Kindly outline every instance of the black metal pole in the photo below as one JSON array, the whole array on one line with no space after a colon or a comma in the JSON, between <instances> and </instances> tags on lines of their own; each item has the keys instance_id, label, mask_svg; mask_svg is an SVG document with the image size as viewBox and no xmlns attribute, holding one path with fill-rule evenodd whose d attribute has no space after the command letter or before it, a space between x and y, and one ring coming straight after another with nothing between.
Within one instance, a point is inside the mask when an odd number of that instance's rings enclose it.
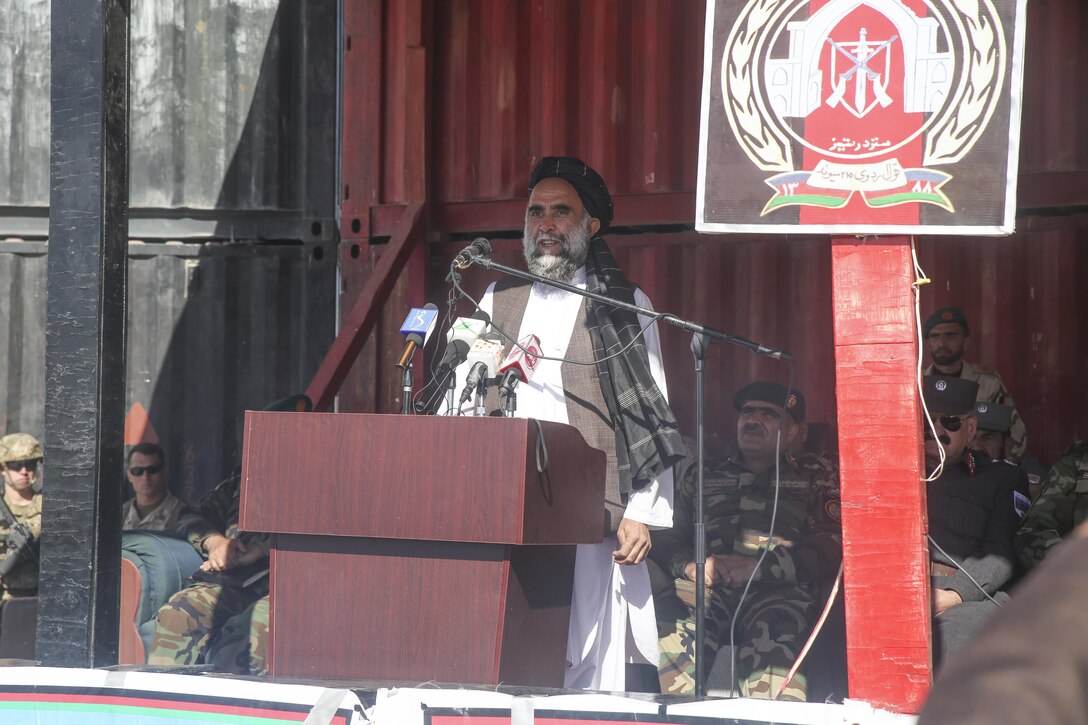
<instances>
[{"instance_id":1,"label":"black metal pole","mask_svg":"<svg viewBox=\"0 0 1088 725\"><path fill-rule=\"evenodd\" d=\"M657 312L605 296L561 282L497 263L486 257L475 256L470 259L471 264L494 270L532 282L537 282L573 293L618 308L627 310L654 319L695 334L702 335L718 342L726 342L740 346L762 355L782 360L792 360L791 354L786 351L768 347L740 336L731 334L690 321L684 320L670 313Z\"/></svg>"},{"instance_id":2,"label":"black metal pole","mask_svg":"<svg viewBox=\"0 0 1088 725\"><path fill-rule=\"evenodd\" d=\"M128 207L128 0L53 0L51 7L51 133L46 350L45 449L49 478L44 495L36 657L46 665L94 667L117 663L120 562L120 479L124 458L125 373Z\"/></svg>"},{"instance_id":3,"label":"black metal pole","mask_svg":"<svg viewBox=\"0 0 1088 725\"><path fill-rule=\"evenodd\" d=\"M695 684L695 694L699 697L706 696L705 639L705 578L706 544L704 502L704 457L705 453L704 434L705 411L704 406L704 375L705 361L709 347L708 341L702 334L695 334L692 339L691 348L695 362L696 408L697 482L695 500L694 539L693 545L696 569L695 574L695 660L696 667Z\"/></svg>"},{"instance_id":4,"label":"black metal pole","mask_svg":"<svg viewBox=\"0 0 1088 725\"><path fill-rule=\"evenodd\" d=\"M402 399L401 414L408 414L412 412L412 365L410 361L402 368Z\"/></svg>"}]
</instances>

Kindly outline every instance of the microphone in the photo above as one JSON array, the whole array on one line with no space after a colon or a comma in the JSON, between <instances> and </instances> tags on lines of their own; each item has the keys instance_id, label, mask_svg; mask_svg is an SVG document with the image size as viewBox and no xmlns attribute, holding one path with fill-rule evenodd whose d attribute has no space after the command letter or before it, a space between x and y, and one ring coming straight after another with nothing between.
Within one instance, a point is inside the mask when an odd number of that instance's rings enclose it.
<instances>
[{"instance_id":1,"label":"microphone","mask_svg":"<svg viewBox=\"0 0 1088 725\"><path fill-rule=\"evenodd\" d=\"M499 370L503 375L500 385L500 391L505 391L507 400L506 409L508 414L513 414L516 405L514 389L518 382L529 383L538 365L541 352L539 338L535 335L531 334L522 338L512 349L500 365Z\"/></svg>"},{"instance_id":2,"label":"microphone","mask_svg":"<svg viewBox=\"0 0 1088 725\"><path fill-rule=\"evenodd\" d=\"M460 269L465 269L471 265L478 257L486 258L490 258L492 251L492 246L489 240L482 237L478 237L467 247L457 254L454 260L454 264Z\"/></svg>"},{"instance_id":3,"label":"microphone","mask_svg":"<svg viewBox=\"0 0 1088 725\"><path fill-rule=\"evenodd\" d=\"M488 380L495 377L503 358L502 352L503 346L502 341L488 332L474 342L468 354L467 359L472 365L466 378L465 385L461 393L459 405L464 405L478 388L481 397L487 385Z\"/></svg>"},{"instance_id":4,"label":"microphone","mask_svg":"<svg viewBox=\"0 0 1088 725\"><path fill-rule=\"evenodd\" d=\"M490 319L484 312L478 311L471 317L460 317L456 319L447 334L447 347L444 355L439 364L438 370L439 376L454 369L466 360L472 344L476 341L489 325Z\"/></svg>"},{"instance_id":5,"label":"microphone","mask_svg":"<svg viewBox=\"0 0 1088 725\"><path fill-rule=\"evenodd\" d=\"M428 303L422 308L413 308L408 314L399 331L406 336L406 346L396 366L403 370L411 364L411 359L417 348L425 346L435 326L438 315L438 307L433 303Z\"/></svg>"}]
</instances>

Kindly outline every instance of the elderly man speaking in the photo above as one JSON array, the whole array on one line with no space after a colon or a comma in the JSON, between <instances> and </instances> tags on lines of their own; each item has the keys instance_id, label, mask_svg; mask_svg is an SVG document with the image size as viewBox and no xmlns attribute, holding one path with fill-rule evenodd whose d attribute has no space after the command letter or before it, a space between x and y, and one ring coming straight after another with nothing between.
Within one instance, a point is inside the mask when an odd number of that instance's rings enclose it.
<instances>
[{"instance_id":1,"label":"elderly man speaking","mask_svg":"<svg viewBox=\"0 0 1088 725\"><path fill-rule=\"evenodd\" d=\"M650 319L543 284L510 279L490 285L480 305L491 316L494 326L516 339L536 334L544 356L528 384L518 388L516 415L571 424L579 429L589 444L607 453L603 544L577 546L565 679L566 687L623 691L627 662L657 662L657 640L653 602L645 559L651 547L650 528L668 528L672 522L672 465L684 457L684 447L668 402L657 331ZM581 160L571 157L544 157L532 173L524 234L524 255L528 269L535 274L650 309L647 296L624 276L602 236L613 219L612 200L601 176ZM493 410L498 400L492 388L486 405Z\"/></svg>"}]
</instances>

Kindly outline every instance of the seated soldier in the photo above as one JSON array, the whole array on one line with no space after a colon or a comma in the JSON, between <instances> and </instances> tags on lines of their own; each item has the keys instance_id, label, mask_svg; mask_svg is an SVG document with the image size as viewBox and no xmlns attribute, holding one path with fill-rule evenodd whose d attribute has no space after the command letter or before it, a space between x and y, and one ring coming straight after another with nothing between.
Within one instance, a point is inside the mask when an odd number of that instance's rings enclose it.
<instances>
[{"instance_id":1,"label":"seated soldier","mask_svg":"<svg viewBox=\"0 0 1088 725\"><path fill-rule=\"evenodd\" d=\"M43 459L42 446L35 437L23 433L15 433L0 437L0 475L3 479L3 507L0 511L0 604L15 596L37 596L39 571L38 550L41 532L42 493L35 491L38 469Z\"/></svg>"},{"instance_id":2,"label":"seated soldier","mask_svg":"<svg viewBox=\"0 0 1088 725\"><path fill-rule=\"evenodd\" d=\"M166 481L166 463L164 451L157 443L143 442L132 447L129 452L126 476L136 496L124 502L122 509L122 530L174 531L183 502L168 491Z\"/></svg>"},{"instance_id":3,"label":"seated soldier","mask_svg":"<svg viewBox=\"0 0 1088 725\"><path fill-rule=\"evenodd\" d=\"M192 577L193 583L175 594L156 614L156 632L149 651L148 665L193 665L207 662L209 649L215 648L224 628L234 632L249 631L258 603L268 594L269 538L266 534L238 532L241 475L239 471L211 491L195 506L186 506L178 518L177 530L207 559ZM234 666L239 658L224 658L232 668L228 671L250 674L263 670L262 662L250 662L248 670Z\"/></svg>"},{"instance_id":4,"label":"seated soldier","mask_svg":"<svg viewBox=\"0 0 1088 725\"><path fill-rule=\"evenodd\" d=\"M1027 494L1027 475L1017 466L990 462L970 451L967 444L975 437L977 423L974 414L978 383L967 379L925 375L923 382L924 401L933 421L936 435L924 421L926 473L931 476L941 467L940 475L928 483L926 496L929 528L934 624L934 659L940 661L967 642L1008 597L1001 589L1013 575L1014 557L1011 540L1020 520L1015 501Z\"/></svg>"},{"instance_id":5,"label":"seated soldier","mask_svg":"<svg viewBox=\"0 0 1088 725\"><path fill-rule=\"evenodd\" d=\"M1088 518L1088 441L1077 441L1067 448L1060 458L1050 469L1040 494L1028 512L1016 537L1016 549L1020 562L1027 571L1039 565L1043 560L1071 531Z\"/></svg>"},{"instance_id":6,"label":"seated soldier","mask_svg":"<svg viewBox=\"0 0 1088 725\"><path fill-rule=\"evenodd\" d=\"M835 576L841 557L840 499L837 469L820 456L788 453L804 415L804 399L799 393L774 382L754 382L740 389L733 400L739 414L735 455L706 460L704 476L707 554L705 569L706 603L706 672L717 650L730 644L731 621L738 612L735 636L739 692L743 696L805 701L807 680L800 673L779 696L778 692L809 633L819 608L815 598L821 583ZM696 570L693 542L697 465L689 466L675 495L673 529L654 533L650 557L676 580L666 591L655 596L660 638L660 680L663 694L693 692L695 664L694 611ZM750 578L753 582L746 596L741 597Z\"/></svg>"},{"instance_id":7,"label":"seated soldier","mask_svg":"<svg viewBox=\"0 0 1088 725\"><path fill-rule=\"evenodd\" d=\"M968 322L962 311L954 307L945 307L937 310L926 319L923 325L923 332L933 362L925 371L926 375L957 377L973 381L978 384L977 400L985 402L1004 404L1013 408L1013 416L1010 428L1011 447L1007 456L1017 460L1026 454L1026 430L1024 422L1016 410L1016 405L999 373L991 368L964 360L963 356L970 343Z\"/></svg>"},{"instance_id":8,"label":"seated soldier","mask_svg":"<svg viewBox=\"0 0 1088 725\"><path fill-rule=\"evenodd\" d=\"M1029 504L1038 498L1047 475L1047 468L1036 458L1020 458L1018 461L1012 453L1013 444L1011 434L1015 411L1009 406L994 403L976 402L975 413L978 424L978 430L971 446L972 450L983 451L993 460L1003 460L1007 463L1020 466L1026 472L1028 479Z\"/></svg>"},{"instance_id":9,"label":"seated soldier","mask_svg":"<svg viewBox=\"0 0 1088 725\"><path fill-rule=\"evenodd\" d=\"M977 430L974 437L970 443L970 450L982 452L992 461L1008 460L1011 447L1009 432L1011 426L1013 409L1005 405L980 401L976 401L974 413L977 424Z\"/></svg>"},{"instance_id":10,"label":"seated soldier","mask_svg":"<svg viewBox=\"0 0 1088 725\"><path fill-rule=\"evenodd\" d=\"M213 665L216 671L241 673L259 676L267 675L269 632L270 597L266 594L240 615L232 617L223 625L220 636L210 642L206 658L207 662Z\"/></svg>"}]
</instances>

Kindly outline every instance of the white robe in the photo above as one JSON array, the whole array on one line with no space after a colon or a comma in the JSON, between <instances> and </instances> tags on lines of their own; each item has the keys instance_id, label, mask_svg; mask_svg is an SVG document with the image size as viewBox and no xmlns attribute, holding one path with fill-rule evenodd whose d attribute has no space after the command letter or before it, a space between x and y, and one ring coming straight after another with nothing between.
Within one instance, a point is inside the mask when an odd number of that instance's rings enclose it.
<instances>
[{"instance_id":1,"label":"white robe","mask_svg":"<svg viewBox=\"0 0 1088 725\"><path fill-rule=\"evenodd\" d=\"M577 546L565 679L567 688L618 691L626 690L625 671L627 662L658 663L658 642L654 606L646 563L625 567L614 563L611 553L620 547L614 535L599 544ZM581 296L537 283L532 286L520 331L504 331L519 339L531 333L539 336L543 355L558 358L565 356L579 308L586 301ZM541 359L529 385L518 385L516 416L567 423L568 419L559 361ZM672 527L673 473L667 469L655 482L630 494L624 517L646 524L652 530ZM656 324L646 328L645 339L652 374L663 395L668 398ZM492 314L494 285L490 285L481 301L481 309ZM587 281L584 267L577 272L570 284L584 289ZM646 294L636 289L635 304L652 310ZM467 372L467 364L458 369L458 381L463 381ZM639 316L640 325L646 325L650 319Z\"/></svg>"}]
</instances>

